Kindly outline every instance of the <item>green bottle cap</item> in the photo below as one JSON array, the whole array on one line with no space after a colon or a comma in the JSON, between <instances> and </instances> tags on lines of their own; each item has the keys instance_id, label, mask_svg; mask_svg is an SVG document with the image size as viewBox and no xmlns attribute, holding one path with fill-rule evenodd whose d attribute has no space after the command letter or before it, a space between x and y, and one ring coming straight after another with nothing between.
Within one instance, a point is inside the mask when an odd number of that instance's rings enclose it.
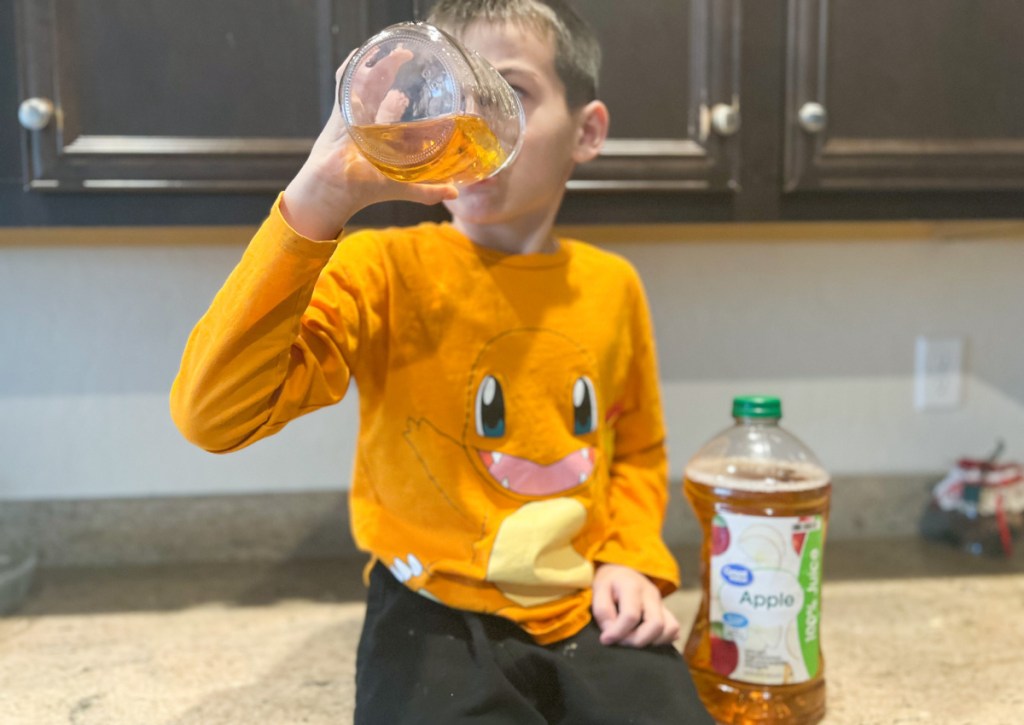
<instances>
[{"instance_id":1,"label":"green bottle cap","mask_svg":"<svg viewBox=\"0 0 1024 725\"><path fill-rule=\"evenodd\" d=\"M739 396L734 398L732 412L733 417L740 418L781 418L781 402L778 397L764 396Z\"/></svg>"}]
</instances>

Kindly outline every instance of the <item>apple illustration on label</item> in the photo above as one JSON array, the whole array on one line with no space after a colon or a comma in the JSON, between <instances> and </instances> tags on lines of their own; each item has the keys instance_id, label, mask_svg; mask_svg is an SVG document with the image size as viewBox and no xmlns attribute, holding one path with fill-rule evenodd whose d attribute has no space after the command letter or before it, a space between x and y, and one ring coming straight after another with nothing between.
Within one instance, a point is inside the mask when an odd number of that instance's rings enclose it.
<instances>
[{"instance_id":1,"label":"apple illustration on label","mask_svg":"<svg viewBox=\"0 0 1024 725\"><path fill-rule=\"evenodd\" d=\"M715 515L712 522L711 541L712 555L717 556L722 554L728 549L730 542L730 535L724 518L719 515Z\"/></svg>"},{"instance_id":2,"label":"apple illustration on label","mask_svg":"<svg viewBox=\"0 0 1024 725\"><path fill-rule=\"evenodd\" d=\"M722 622L711 622L710 644L711 650L711 664L713 669L721 675L729 675L736 669L739 659L738 645L733 641L724 638L725 629Z\"/></svg>"},{"instance_id":3,"label":"apple illustration on label","mask_svg":"<svg viewBox=\"0 0 1024 725\"><path fill-rule=\"evenodd\" d=\"M797 556L801 554L808 531L814 528L814 521L813 517L800 517L793 528L792 541L793 548Z\"/></svg>"}]
</instances>

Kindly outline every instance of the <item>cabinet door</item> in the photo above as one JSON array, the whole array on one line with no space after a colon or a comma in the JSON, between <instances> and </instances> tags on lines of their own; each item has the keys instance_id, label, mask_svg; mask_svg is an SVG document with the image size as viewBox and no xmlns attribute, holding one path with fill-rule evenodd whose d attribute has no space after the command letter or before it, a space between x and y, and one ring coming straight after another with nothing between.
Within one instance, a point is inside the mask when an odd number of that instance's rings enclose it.
<instances>
[{"instance_id":1,"label":"cabinet door","mask_svg":"<svg viewBox=\"0 0 1024 725\"><path fill-rule=\"evenodd\" d=\"M579 167L569 189L622 190L639 189L717 191L737 190L739 147L735 135L739 121L738 79L739 61L739 0L654 0L625 4L618 0L590 0L576 5L600 38L604 56L600 95L609 107L612 121L610 136L598 160Z\"/></svg>"},{"instance_id":2,"label":"cabinet door","mask_svg":"<svg viewBox=\"0 0 1024 725\"><path fill-rule=\"evenodd\" d=\"M628 4L618 0L587 0L573 4L599 37L604 55L598 96L610 107L611 133L598 159L578 167L568 186L571 191L721 191L738 189L738 142L732 135L738 130L739 0L648 0ZM416 19L425 19L435 0L416 0Z\"/></svg>"},{"instance_id":3,"label":"cabinet door","mask_svg":"<svg viewBox=\"0 0 1024 725\"><path fill-rule=\"evenodd\" d=\"M785 189L1023 189L1024 181L1024 0L789 0L790 25L786 112Z\"/></svg>"},{"instance_id":4,"label":"cabinet door","mask_svg":"<svg viewBox=\"0 0 1024 725\"><path fill-rule=\"evenodd\" d=\"M24 131L27 185L34 190L134 190L253 191L281 189L302 163L333 104L334 70L350 49L388 20L395 4L333 0L217 0L16 0L21 100L35 98L40 108L53 107L53 117L39 130Z\"/></svg>"}]
</instances>

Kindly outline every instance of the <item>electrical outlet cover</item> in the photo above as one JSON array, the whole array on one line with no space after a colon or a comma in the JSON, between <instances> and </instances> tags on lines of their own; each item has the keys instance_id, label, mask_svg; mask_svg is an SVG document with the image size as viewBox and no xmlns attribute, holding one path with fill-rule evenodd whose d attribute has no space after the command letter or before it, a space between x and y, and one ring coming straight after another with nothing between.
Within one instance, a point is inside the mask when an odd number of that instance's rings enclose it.
<instances>
[{"instance_id":1,"label":"electrical outlet cover","mask_svg":"<svg viewBox=\"0 0 1024 725\"><path fill-rule=\"evenodd\" d=\"M935 410L949 410L959 408L962 402L963 377L964 339L960 337L931 337L921 336L916 339L914 389L915 407L920 411Z\"/></svg>"}]
</instances>

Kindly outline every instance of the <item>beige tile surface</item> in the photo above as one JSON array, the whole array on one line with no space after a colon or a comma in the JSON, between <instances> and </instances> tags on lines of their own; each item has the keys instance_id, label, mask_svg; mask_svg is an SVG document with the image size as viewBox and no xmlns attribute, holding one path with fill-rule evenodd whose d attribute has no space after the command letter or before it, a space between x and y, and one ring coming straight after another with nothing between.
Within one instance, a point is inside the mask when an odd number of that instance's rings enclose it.
<instances>
[{"instance_id":1,"label":"beige tile surface","mask_svg":"<svg viewBox=\"0 0 1024 725\"><path fill-rule=\"evenodd\" d=\"M109 570L71 570L44 575L31 602L18 616L0 619L0 722L4 725L149 725L282 724L337 725L351 720L355 647L363 611L357 564L323 563L276 568L230 565ZM827 725L909 723L1009 725L1021 722L1024 697L1024 575L1010 571L973 576L908 576L892 579L837 578L826 583L823 639L827 661L828 699ZM670 597L670 606L683 622L691 620L699 595L691 587Z\"/></svg>"}]
</instances>

